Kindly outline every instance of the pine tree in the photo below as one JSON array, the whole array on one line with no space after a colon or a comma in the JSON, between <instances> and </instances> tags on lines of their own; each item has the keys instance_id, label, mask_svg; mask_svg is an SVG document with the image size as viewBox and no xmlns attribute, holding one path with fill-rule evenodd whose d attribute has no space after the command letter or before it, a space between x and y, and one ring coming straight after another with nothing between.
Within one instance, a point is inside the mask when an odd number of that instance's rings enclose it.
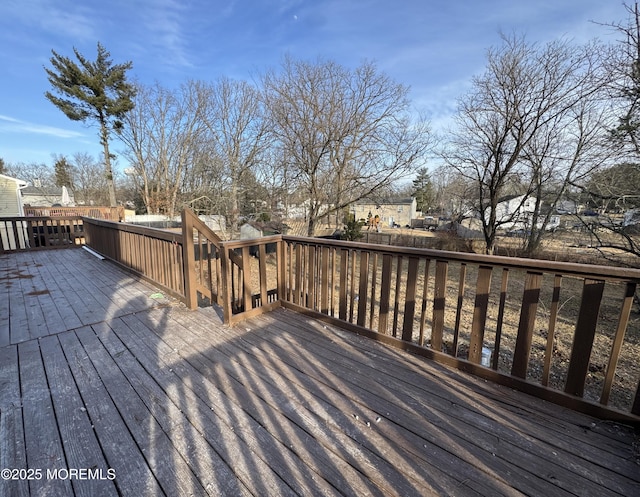
<instances>
[{"instance_id":1,"label":"pine tree","mask_svg":"<svg viewBox=\"0 0 640 497\"><path fill-rule=\"evenodd\" d=\"M414 191L413 195L416 199L416 207L418 211L427 212L433 203L434 197L434 191L432 183L429 177L429 173L427 168L420 168L416 177L413 181Z\"/></svg>"},{"instance_id":2,"label":"pine tree","mask_svg":"<svg viewBox=\"0 0 640 497\"><path fill-rule=\"evenodd\" d=\"M119 132L122 128L122 120L125 114L134 107L135 86L127 82L126 73L132 67L132 63L115 64L111 61L109 52L98 42L97 49L97 57L95 61L89 61L75 48L73 49L79 64L70 59L59 54L52 50L53 57L49 59L54 69L45 68L50 83L56 93L61 94L62 98L46 91L45 96L71 120L84 122L91 121L99 125L100 142L103 147L105 174L107 181L111 206L116 206L115 190L111 162L112 156L109 151L109 138L112 131Z\"/></svg>"},{"instance_id":3,"label":"pine tree","mask_svg":"<svg viewBox=\"0 0 640 497\"><path fill-rule=\"evenodd\" d=\"M60 187L65 186L74 189L73 172L73 167L67 160L65 156L61 156L56 158L54 166L55 181L56 186Z\"/></svg>"}]
</instances>

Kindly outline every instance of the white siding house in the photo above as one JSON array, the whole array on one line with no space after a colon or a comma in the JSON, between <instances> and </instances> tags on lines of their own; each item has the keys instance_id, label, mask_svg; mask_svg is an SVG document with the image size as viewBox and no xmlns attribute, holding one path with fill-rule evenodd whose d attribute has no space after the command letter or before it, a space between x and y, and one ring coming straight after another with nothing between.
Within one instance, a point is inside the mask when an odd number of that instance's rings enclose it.
<instances>
[{"instance_id":1,"label":"white siding house","mask_svg":"<svg viewBox=\"0 0 640 497\"><path fill-rule=\"evenodd\" d=\"M17 230L17 240L12 225L2 219L10 217L23 217L24 213L22 195L22 189L27 187L28 183L24 181L4 175L0 175L0 247L6 248L12 250L18 248L25 248L27 243L27 236L26 227Z\"/></svg>"},{"instance_id":2,"label":"white siding house","mask_svg":"<svg viewBox=\"0 0 640 497\"><path fill-rule=\"evenodd\" d=\"M23 204L21 190L29 185L27 182L18 179L3 175L0 175L0 217L20 217L24 216Z\"/></svg>"}]
</instances>

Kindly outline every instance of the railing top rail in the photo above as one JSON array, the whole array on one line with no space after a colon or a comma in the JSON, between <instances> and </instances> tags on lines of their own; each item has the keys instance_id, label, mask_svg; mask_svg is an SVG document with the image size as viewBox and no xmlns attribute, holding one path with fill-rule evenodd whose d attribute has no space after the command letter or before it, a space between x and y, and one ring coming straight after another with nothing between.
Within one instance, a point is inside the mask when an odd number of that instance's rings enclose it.
<instances>
[{"instance_id":1,"label":"railing top rail","mask_svg":"<svg viewBox=\"0 0 640 497\"><path fill-rule=\"evenodd\" d=\"M234 249L258 245L262 244L277 243L283 239L282 235L272 235L260 237L241 240L231 240L221 242L222 246L228 249ZM315 240L314 238L310 238L307 240Z\"/></svg>"},{"instance_id":2,"label":"railing top rail","mask_svg":"<svg viewBox=\"0 0 640 497\"><path fill-rule=\"evenodd\" d=\"M193 228L206 235L206 236L212 243L218 247L220 247L223 240L201 220L194 214L191 214L190 221L192 224Z\"/></svg>"},{"instance_id":3,"label":"railing top rail","mask_svg":"<svg viewBox=\"0 0 640 497\"><path fill-rule=\"evenodd\" d=\"M81 220L84 216L74 215L67 216L54 216L56 217L48 216L30 216L12 217L0 216L0 221L9 221L13 222L18 221L50 221L77 220Z\"/></svg>"},{"instance_id":4,"label":"railing top rail","mask_svg":"<svg viewBox=\"0 0 640 497\"><path fill-rule=\"evenodd\" d=\"M490 255L396 246L306 237L282 235L284 241L370 251L425 257L436 260L456 261L531 271L609 280L617 280L632 281L640 283L640 269L609 266L584 264Z\"/></svg>"},{"instance_id":5,"label":"railing top rail","mask_svg":"<svg viewBox=\"0 0 640 497\"><path fill-rule=\"evenodd\" d=\"M92 218L83 217L83 222L85 223L112 229L124 232L128 232L166 241L175 242L181 244L183 243L183 237L181 232L178 232L161 229L129 224Z\"/></svg>"}]
</instances>

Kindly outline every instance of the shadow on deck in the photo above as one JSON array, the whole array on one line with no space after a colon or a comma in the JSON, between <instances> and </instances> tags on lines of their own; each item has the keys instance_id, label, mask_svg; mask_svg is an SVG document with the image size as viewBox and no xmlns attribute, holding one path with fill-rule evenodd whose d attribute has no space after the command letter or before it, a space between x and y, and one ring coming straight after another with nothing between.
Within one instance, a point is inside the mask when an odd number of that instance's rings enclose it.
<instances>
[{"instance_id":1,"label":"shadow on deck","mask_svg":"<svg viewBox=\"0 0 640 497\"><path fill-rule=\"evenodd\" d=\"M283 309L248 320L233 327L224 326L213 308L192 311L107 262L98 260L81 249L0 255L0 470L0 495L129 495L133 496L180 495L496 495L640 495L637 434L628 426L604 422L522 394Z\"/></svg>"}]
</instances>

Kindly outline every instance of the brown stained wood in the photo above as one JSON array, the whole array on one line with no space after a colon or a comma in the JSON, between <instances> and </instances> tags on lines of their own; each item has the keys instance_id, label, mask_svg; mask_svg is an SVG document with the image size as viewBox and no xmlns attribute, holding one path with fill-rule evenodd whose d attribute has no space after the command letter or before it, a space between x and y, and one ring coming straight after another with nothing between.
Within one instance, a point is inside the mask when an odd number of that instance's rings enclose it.
<instances>
[{"instance_id":1,"label":"brown stained wood","mask_svg":"<svg viewBox=\"0 0 640 497\"><path fill-rule=\"evenodd\" d=\"M377 287L378 265L378 253L374 251L373 255L371 268L371 288L370 299L369 326L370 329L373 329L374 325L374 321L375 313L377 306L376 295Z\"/></svg>"},{"instance_id":2,"label":"brown stained wood","mask_svg":"<svg viewBox=\"0 0 640 497\"><path fill-rule=\"evenodd\" d=\"M525 279L525 283L521 305L520 319L518 329L511 373L514 377L526 378L531 348L532 338L535 325L536 314L540 291L540 286L542 279L542 274L538 273L527 272Z\"/></svg>"},{"instance_id":3,"label":"brown stained wood","mask_svg":"<svg viewBox=\"0 0 640 497\"><path fill-rule=\"evenodd\" d=\"M555 330L559 306L562 279L562 275L555 275L554 280L554 287L552 297L547 335L547 343L545 353L541 383L543 386L547 386L550 374L551 360L553 356L555 336Z\"/></svg>"},{"instance_id":4,"label":"brown stained wood","mask_svg":"<svg viewBox=\"0 0 640 497\"><path fill-rule=\"evenodd\" d=\"M354 308L355 304L356 280L356 251L350 251L350 265L349 292L349 317L348 322L353 323Z\"/></svg>"},{"instance_id":5,"label":"brown stained wood","mask_svg":"<svg viewBox=\"0 0 640 497\"><path fill-rule=\"evenodd\" d=\"M242 289L243 301L243 309L247 311L253 308L252 302L253 288L252 289L251 273L250 254L249 247L242 247L243 273Z\"/></svg>"},{"instance_id":6,"label":"brown stained wood","mask_svg":"<svg viewBox=\"0 0 640 497\"><path fill-rule=\"evenodd\" d=\"M416 291L418 275L419 259L415 257L410 257L408 261L407 278L405 301L403 325L402 336L402 340L407 341L413 341L413 333L416 303Z\"/></svg>"},{"instance_id":7,"label":"brown stained wood","mask_svg":"<svg viewBox=\"0 0 640 497\"><path fill-rule=\"evenodd\" d=\"M260 289L261 305L265 305L268 303L267 294L267 263L266 246L263 244L259 244L259 267Z\"/></svg>"},{"instance_id":8,"label":"brown stained wood","mask_svg":"<svg viewBox=\"0 0 640 497\"><path fill-rule=\"evenodd\" d=\"M387 333L390 304L391 273L392 269L392 254L383 253L383 259L381 279L380 300L380 307L378 319L378 332L383 334Z\"/></svg>"},{"instance_id":9,"label":"brown stained wood","mask_svg":"<svg viewBox=\"0 0 640 497\"><path fill-rule=\"evenodd\" d=\"M433 321L431 335L431 341L430 345L433 350L440 352L442 349L443 341L444 319L446 299L446 286L448 270L448 263L439 259L436 264L435 282L433 304Z\"/></svg>"},{"instance_id":10,"label":"brown stained wood","mask_svg":"<svg viewBox=\"0 0 640 497\"><path fill-rule=\"evenodd\" d=\"M308 255L311 245L306 244L301 247L301 260L302 264L301 271L301 304L306 307L310 308L309 299L308 289L309 279L309 260Z\"/></svg>"},{"instance_id":11,"label":"brown stained wood","mask_svg":"<svg viewBox=\"0 0 640 497\"><path fill-rule=\"evenodd\" d=\"M424 335L424 331L426 323L427 314L428 294L429 277L430 263L430 259L425 259L423 291L422 293L421 310L420 323L418 344L421 346L424 346L425 337Z\"/></svg>"},{"instance_id":12,"label":"brown stained wood","mask_svg":"<svg viewBox=\"0 0 640 497\"><path fill-rule=\"evenodd\" d=\"M233 275L232 264L228 257L229 251L223 249L220 254L220 261L223 277L221 283L222 283L221 292L223 315L223 319L225 323L229 323L233 312L234 303L233 302Z\"/></svg>"},{"instance_id":13,"label":"brown stained wood","mask_svg":"<svg viewBox=\"0 0 640 497\"><path fill-rule=\"evenodd\" d=\"M489 266L480 266L478 272L475 303L470 340L469 353L469 359L472 363L479 364L481 360L487 314L492 273L493 268Z\"/></svg>"},{"instance_id":14,"label":"brown stained wood","mask_svg":"<svg viewBox=\"0 0 640 497\"><path fill-rule=\"evenodd\" d=\"M629 319L635 296L636 288L636 283L627 283L625 286L625 294L618 321L618 323L606 371L600 402L602 404L607 405L609 400L618 360L623 343L626 330L628 325Z\"/></svg>"},{"instance_id":15,"label":"brown stained wood","mask_svg":"<svg viewBox=\"0 0 640 497\"><path fill-rule=\"evenodd\" d=\"M287 297L287 301L294 301L294 282L296 263L293 243L286 243L287 251L287 262L288 280Z\"/></svg>"},{"instance_id":16,"label":"brown stained wood","mask_svg":"<svg viewBox=\"0 0 640 497\"><path fill-rule=\"evenodd\" d=\"M453 341L450 353L452 356L457 357L458 355L459 335L461 318L464 300L465 285L467 265L463 263L460 266L458 290L458 294L456 316L453 333Z\"/></svg>"},{"instance_id":17,"label":"brown stained wood","mask_svg":"<svg viewBox=\"0 0 640 497\"><path fill-rule=\"evenodd\" d=\"M333 316L335 315L335 289L336 285L337 263L337 249L331 247L331 261L330 290L330 294L329 296L331 304L330 305L330 315Z\"/></svg>"},{"instance_id":18,"label":"brown stained wood","mask_svg":"<svg viewBox=\"0 0 640 497\"><path fill-rule=\"evenodd\" d=\"M320 265L320 312L327 314L329 313L329 283L330 279L329 270L329 247L322 247L320 251L320 256L321 260Z\"/></svg>"},{"instance_id":19,"label":"brown stained wood","mask_svg":"<svg viewBox=\"0 0 640 497\"><path fill-rule=\"evenodd\" d=\"M582 396L584 391L584 384L588 370L592 347L595 335L599 311L605 284L605 281L585 279L583 289L581 304L575 330L570 362L565 387L565 392L577 396Z\"/></svg>"},{"instance_id":20,"label":"brown stained wood","mask_svg":"<svg viewBox=\"0 0 640 497\"><path fill-rule=\"evenodd\" d=\"M21 252L9 256L31 265L33 280L53 281L68 273L59 286L83 296L94 293L94 326L35 340L33 359L41 366L32 368L26 356L19 366L15 344L0 348L0 447L14 448L15 453L0 450L0 462L11 456L20 460L21 441L32 436L22 431L22 409L45 410L38 418L55 420L64 465L86 460L94 451L84 442L95 437L99 456L116 470L118 495L205 495L204 488L211 495L535 495L636 495L640 477L633 456L633 430L554 405L513 390L518 388L573 408L629 421L616 411L428 349L385 335L366 337L371 332L348 323L360 336L329 325L329 316L305 308L304 312L322 317L322 322L284 308L243 321L242 326L224 326L212 307L190 311L173 301L157 306L147 298L154 288L109 262L96 260L83 251L44 251L28 261ZM20 383L27 394L39 383L44 402L33 403L33 397L21 398ZM0 483L0 494L14 496L14 492ZM61 495L80 496L75 485ZM24 454L24 461L45 456ZM121 317L107 312L121 308ZM451 367L475 373L483 380ZM20 290L12 286L12 299Z\"/></svg>"},{"instance_id":21,"label":"brown stained wood","mask_svg":"<svg viewBox=\"0 0 640 497\"><path fill-rule=\"evenodd\" d=\"M493 356L491 366L494 370L498 371L498 365L500 358L500 347L502 339L502 325L504 321L504 312L507 301L507 291L509 284L509 269L505 267L502 271L502 275L500 283L500 302L498 305L498 314L496 326L496 340L493 352Z\"/></svg>"},{"instance_id":22,"label":"brown stained wood","mask_svg":"<svg viewBox=\"0 0 640 497\"><path fill-rule=\"evenodd\" d=\"M396 256L397 263L396 264L396 282L394 292L393 324L392 327L392 336L397 337L399 314L400 302L402 291L402 282L403 266L404 260L402 256Z\"/></svg>"},{"instance_id":23,"label":"brown stained wood","mask_svg":"<svg viewBox=\"0 0 640 497\"><path fill-rule=\"evenodd\" d=\"M360 270L358 298L357 324L361 326L365 326L366 318L367 297L368 289L369 261L369 252L365 251L360 251L360 262L359 260Z\"/></svg>"},{"instance_id":24,"label":"brown stained wood","mask_svg":"<svg viewBox=\"0 0 640 497\"><path fill-rule=\"evenodd\" d=\"M340 266L339 289L339 318L346 321L347 317L347 301L348 279L348 265L349 251L343 248L340 252Z\"/></svg>"},{"instance_id":25,"label":"brown stained wood","mask_svg":"<svg viewBox=\"0 0 640 497\"><path fill-rule=\"evenodd\" d=\"M302 274L304 265L303 256L303 248L302 244L295 244L295 275L294 290L294 297L293 301L297 304L304 305L304 302L302 300L302 282L303 274Z\"/></svg>"}]
</instances>

